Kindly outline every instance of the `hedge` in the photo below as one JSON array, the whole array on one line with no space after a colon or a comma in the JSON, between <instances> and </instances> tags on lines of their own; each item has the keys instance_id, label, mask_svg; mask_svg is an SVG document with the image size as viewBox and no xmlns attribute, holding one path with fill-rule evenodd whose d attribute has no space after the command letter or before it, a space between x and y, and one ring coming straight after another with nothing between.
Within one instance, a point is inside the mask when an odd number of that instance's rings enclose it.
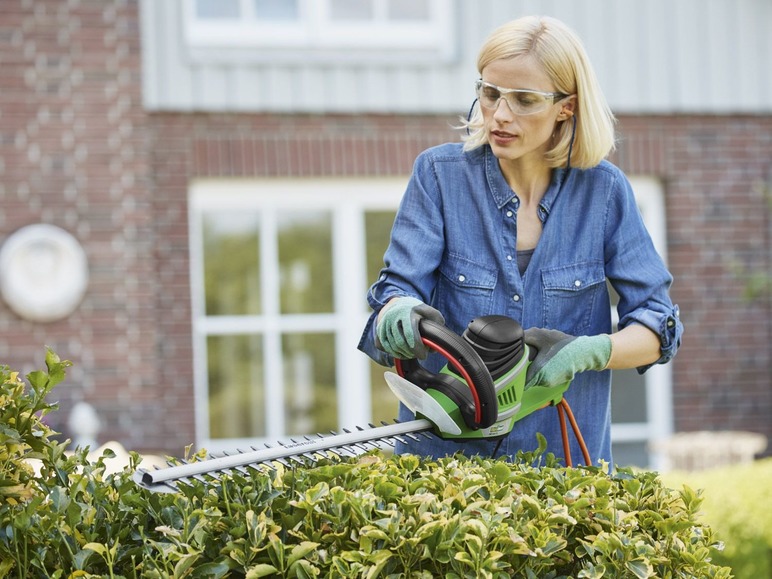
<instances>
[{"instance_id":1,"label":"hedge","mask_svg":"<svg viewBox=\"0 0 772 579\"><path fill-rule=\"evenodd\" d=\"M40 418L57 408L46 399L71 365L48 350L45 370L28 374L26 382L5 366L0 369L0 577L190 577L471 578L731 577L730 570L713 562L717 546L712 529L698 518L702 497L688 486L676 491L663 485L656 473L599 467L565 468L544 451L519 455L514 462L456 457L433 461L411 456L385 456L376 453L311 467L236 474L215 484L194 483L175 494L156 494L137 487L130 477L142 458L134 452L125 471L107 475L104 462L110 453L90 463L85 448L69 452L68 442L60 442Z\"/></svg>"},{"instance_id":2,"label":"hedge","mask_svg":"<svg viewBox=\"0 0 772 579\"><path fill-rule=\"evenodd\" d=\"M692 487L702 489L704 501L697 518L714 529L716 538L725 543L725 549L714 556L715 562L719 564L729 566L737 579L755 579L772 577L772 474L772 458L766 458L750 463L697 472L671 472L662 476L663 484L675 487L687 484Z\"/></svg>"}]
</instances>

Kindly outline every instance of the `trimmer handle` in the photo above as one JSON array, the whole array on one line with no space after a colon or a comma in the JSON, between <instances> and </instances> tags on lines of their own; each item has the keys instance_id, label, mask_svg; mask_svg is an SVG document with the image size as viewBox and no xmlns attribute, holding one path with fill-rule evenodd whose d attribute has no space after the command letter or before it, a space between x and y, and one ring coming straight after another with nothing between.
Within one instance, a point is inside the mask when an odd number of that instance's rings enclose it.
<instances>
[{"instance_id":1,"label":"trimmer handle","mask_svg":"<svg viewBox=\"0 0 772 579\"><path fill-rule=\"evenodd\" d=\"M426 369L415 359L404 360L396 359L395 366L399 375L425 390L432 388L448 396L459 408L466 424L469 428L476 429L486 428L494 424L498 418L498 404L494 382L482 358L469 343L442 324L424 318L419 321L419 333L423 342L430 350L438 352L447 359L449 363L464 379L466 384L450 374L444 373L435 374Z\"/></svg>"}]
</instances>

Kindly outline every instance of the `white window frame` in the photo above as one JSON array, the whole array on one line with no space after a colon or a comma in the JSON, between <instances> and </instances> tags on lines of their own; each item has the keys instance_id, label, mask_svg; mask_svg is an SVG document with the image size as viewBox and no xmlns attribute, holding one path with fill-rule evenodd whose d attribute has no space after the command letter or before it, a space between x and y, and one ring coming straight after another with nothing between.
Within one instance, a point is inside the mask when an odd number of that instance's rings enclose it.
<instances>
[{"instance_id":1,"label":"white window frame","mask_svg":"<svg viewBox=\"0 0 772 579\"><path fill-rule=\"evenodd\" d=\"M405 188L405 178L346 179L262 179L248 180L207 179L191 182L189 200L191 287L192 294L195 406L197 444L213 452L223 451L258 442L273 441L296 433L285 433L283 404L284 392L281 357L281 335L286 332L327 331L335 334L339 428L370 422L371 415L369 360L355 348L369 313L364 298L369 282L366 271L364 211L395 211ZM205 316L201 213L220 210L255 210L261 213L262 257L262 275L266 314L257 316ZM206 344L207 335L260 333L264 335L266 375L263 382L271 385L272 396L266 396L266 435L264 439L210 439L209 432ZM300 207L307 210L330 210L333 223L334 313L278 316L278 297L275 286L279 273L273 258L276 236L276 211ZM664 467L664 457L654 449L653 443L666 438L673 433L672 372L669 364L652 366L645 375L647 421L632 423L611 423L612 443L648 443L649 467L657 469ZM667 258L664 197L661 183L651 177L630 177L636 199L655 246L663 259ZM617 314L614 308L612 313L616 324Z\"/></svg>"},{"instance_id":2,"label":"white window frame","mask_svg":"<svg viewBox=\"0 0 772 579\"><path fill-rule=\"evenodd\" d=\"M221 452L304 433L285 432L281 336L287 332L331 332L335 337L337 414L339 428L365 424L371 420L370 360L356 348L369 313L365 298L367 286L364 219L365 211L395 210L404 191L405 178L379 178L375 179L289 179L247 180L206 179L192 182L189 189L190 261L194 366L195 414L196 444L213 452ZM203 244L202 215L207 211L228 211L259 211L261 218L261 279L264 302L263 314L254 316L206 316L204 299ZM266 434L264 438L236 439L211 439L209 431L207 336L235 334L258 333L263 336L265 373L263 383L271 385L270 392L266 392ZM280 315L278 299L278 264L275 259L277 211L298 209L305 211L328 210L332 213L333 251L334 309L332 313Z\"/></svg>"},{"instance_id":3,"label":"white window frame","mask_svg":"<svg viewBox=\"0 0 772 579\"><path fill-rule=\"evenodd\" d=\"M369 60L387 57L386 52L407 52L415 59L447 60L453 56L455 21L452 0L429 0L430 16L428 22L386 21L378 17L371 22L351 21L334 21L331 16L329 0L299 0L299 19L295 21L274 21L267 23L256 20L250 0L240 0L242 17L238 19L199 19L195 13L195 0L182 0L185 40L192 56L197 61L205 61L230 59L267 61L289 61L329 58L337 60ZM375 0L381 5L384 0ZM384 10L380 7L375 14Z\"/></svg>"},{"instance_id":4,"label":"white window frame","mask_svg":"<svg viewBox=\"0 0 772 579\"><path fill-rule=\"evenodd\" d=\"M672 377L672 369L670 364L653 366L643 375L646 392L646 410L647 422L612 423L612 443L631 443L646 442L650 469L659 470L666 466L666 459L662 453L656 450L656 443L669 437L673 432ZM664 193L661 182L654 178L642 176L631 176L630 180L638 206L655 247L666 263L667 261L667 249L666 216L664 200ZM618 312L612 308L613 325L618 324Z\"/></svg>"}]
</instances>

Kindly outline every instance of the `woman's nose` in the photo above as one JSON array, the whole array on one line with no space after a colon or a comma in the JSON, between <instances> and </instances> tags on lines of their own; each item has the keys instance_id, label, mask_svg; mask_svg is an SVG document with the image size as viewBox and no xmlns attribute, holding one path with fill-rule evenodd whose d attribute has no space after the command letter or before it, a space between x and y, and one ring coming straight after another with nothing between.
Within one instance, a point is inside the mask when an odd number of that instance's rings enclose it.
<instances>
[{"instance_id":1,"label":"woman's nose","mask_svg":"<svg viewBox=\"0 0 772 579\"><path fill-rule=\"evenodd\" d=\"M508 103L506 98L501 97L496 104L496 107L494 111L494 118L498 120L499 119L511 119L514 115Z\"/></svg>"}]
</instances>

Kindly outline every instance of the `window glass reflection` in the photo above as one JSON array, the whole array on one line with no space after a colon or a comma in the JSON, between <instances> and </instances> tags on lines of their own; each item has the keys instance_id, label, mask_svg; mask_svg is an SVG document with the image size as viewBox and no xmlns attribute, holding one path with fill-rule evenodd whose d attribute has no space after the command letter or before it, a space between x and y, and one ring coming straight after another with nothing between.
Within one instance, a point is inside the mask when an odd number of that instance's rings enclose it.
<instances>
[{"instance_id":1,"label":"window glass reflection","mask_svg":"<svg viewBox=\"0 0 772 579\"><path fill-rule=\"evenodd\" d=\"M265 393L263 385L263 368L262 337L258 335L234 335L230 336L209 336L207 340L207 351L209 398L209 425L211 438L245 438L262 437L266 435L265 414Z\"/></svg>"},{"instance_id":2,"label":"window glass reflection","mask_svg":"<svg viewBox=\"0 0 772 579\"><path fill-rule=\"evenodd\" d=\"M612 445L612 450L614 462L617 466L624 467L631 467L649 468L648 448L646 442L617 442Z\"/></svg>"},{"instance_id":3,"label":"window glass reflection","mask_svg":"<svg viewBox=\"0 0 772 579\"><path fill-rule=\"evenodd\" d=\"M388 369L370 360L371 407L371 413L373 424L380 424L381 422L392 423L398 416L399 401L387 384L384 378L384 373Z\"/></svg>"},{"instance_id":4,"label":"window glass reflection","mask_svg":"<svg viewBox=\"0 0 772 579\"><path fill-rule=\"evenodd\" d=\"M299 333L283 335L282 342L284 365L285 411L286 432L293 434L322 433L337 429L337 402L336 387L334 335L329 333Z\"/></svg>"},{"instance_id":5,"label":"window glass reflection","mask_svg":"<svg viewBox=\"0 0 772 579\"><path fill-rule=\"evenodd\" d=\"M429 0L391 0L387 3L388 13L388 19L398 21L430 21Z\"/></svg>"},{"instance_id":6,"label":"window glass reflection","mask_svg":"<svg viewBox=\"0 0 772 579\"><path fill-rule=\"evenodd\" d=\"M203 215L205 305L206 315L257 315L261 310L259 214L247 212L234 213L224 212L213 212Z\"/></svg>"},{"instance_id":7,"label":"window glass reflection","mask_svg":"<svg viewBox=\"0 0 772 579\"><path fill-rule=\"evenodd\" d=\"M642 423L647 422L646 381L644 376L640 375L635 369L613 370L613 383L611 396L612 404L612 418L614 423Z\"/></svg>"},{"instance_id":8,"label":"window glass reflection","mask_svg":"<svg viewBox=\"0 0 772 579\"><path fill-rule=\"evenodd\" d=\"M612 405L612 419L614 423L627 423L648 422L647 411L646 378L633 369L615 370L612 375L612 389L611 393ZM616 308L620 299L618 294L607 281L607 288L609 292L612 310Z\"/></svg>"},{"instance_id":9,"label":"window glass reflection","mask_svg":"<svg viewBox=\"0 0 772 579\"><path fill-rule=\"evenodd\" d=\"M298 0L254 0L254 7L257 20L282 21L297 21L299 18Z\"/></svg>"},{"instance_id":10,"label":"window glass reflection","mask_svg":"<svg viewBox=\"0 0 772 579\"><path fill-rule=\"evenodd\" d=\"M281 314L328 313L333 312L333 300L331 216L329 211L307 212L291 212L287 211L279 214L278 222Z\"/></svg>"},{"instance_id":11,"label":"window glass reflection","mask_svg":"<svg viewBox=\"0 0 772 579\"><path fill-rule=\"evenodd\" d=\"M240 17L240 11L239 0L196 0L195 5L195 13L197 18L204 19L236 19Z\"/></svg>"},{"instance_id":12,"label":"window glass reflection","mask_svg":"<svg viewBox=\"0 0 772 579\"><path fill-rule=\"evenodd\" d=\"M365 213L365 236L367 271L367 283L368 285L374 282L383 266L383 257L389 242L391 229L396 215L396 211L369 211Z\"/></svg>"},{"instance_id":13,"label":"window glass reflection","mask_svg":"<svg viewBox=\"0 0 772 579\"><path fill-rule=\"evenodd\" d=\"M332 19L340 21L347 20L354 20L365 21L372 20L375 15L373 0L330 0L330 14Z\"/></svg>"}]
</instances>

